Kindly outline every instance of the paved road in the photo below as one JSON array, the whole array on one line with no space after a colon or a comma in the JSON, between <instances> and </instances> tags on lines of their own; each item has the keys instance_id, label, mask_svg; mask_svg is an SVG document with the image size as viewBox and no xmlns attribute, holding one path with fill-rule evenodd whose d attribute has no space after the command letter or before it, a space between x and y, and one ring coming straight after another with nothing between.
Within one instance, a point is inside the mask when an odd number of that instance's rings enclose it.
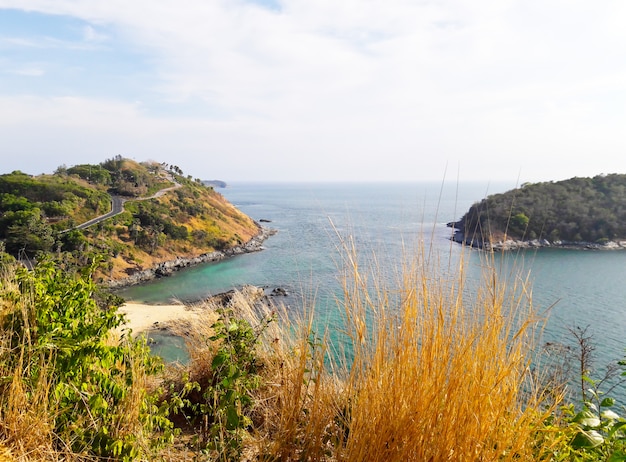
<instances>
[{"instance_id":1,"label":"paved road","mask_svg":"<svg viewBox=\"0 0 626 462\"><path fill-rule=\"evenodd\" d=\"M124 202L131 200L133 201L138 200L142 201L160 197L166 193L181 187L181 185L174 180L171 176L169 180L175 183L174 186L160 190L151 196L142 198L128 198L117 195L111 195L111 210L107 213L80 224L72 228L62 231L62 233L75 229L84 229L111 218L124 212Z\"/></svg>"},{"instance_id":2,"label":"paved road","mask_svg":"<svg viewBox=\"0 0 626 462\"><path fill-rule=\"evenodd\" d=\"M124 204L128 199L115 195L111 195L111 211L105 214L78 225L71 229L84 229L103 221L114 216L121 214L124 210Z\"/></svg>"}]
</instances>

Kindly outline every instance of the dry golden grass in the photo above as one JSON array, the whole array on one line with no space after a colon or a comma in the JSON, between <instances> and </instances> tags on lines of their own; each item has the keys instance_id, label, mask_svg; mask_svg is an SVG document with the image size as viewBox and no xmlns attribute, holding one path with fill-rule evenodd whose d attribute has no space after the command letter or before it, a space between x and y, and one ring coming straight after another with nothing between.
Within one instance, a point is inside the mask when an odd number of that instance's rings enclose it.
<instances>
[{"instance_id":1,"label":"dry golden grass","mask_svg":"<svg viewBox=\"0 0 626 462\"><path fill-rule=\"evenodd\" d=\"M482 282L468 295L462 262L454 277L446 280L422 255L405 265L397 288L383 287L377 273L368 274L358 266L355 249L348 248L345 260L346 274L343 299L338 304L343 311L349 344L344 349L353 353L333 362L328 336L314 337L314 312L295 319L277 307L278 319L261 337L257 353L263 360L264 386L256 392L256 404L252 415L254 427L247 442L249 457L256 460L419 461L472 461L541 460L539 444L555 444L543 423L554 411L559 399L547 402L530 375L530 366L536 330L543 324L533 311L531 296L525 279L515 275L500 275L487 258ZM192 376L198 376L211 362L215 347L199 340L211 335L206 331L189 342L192 352L203 344L202 351L193 352ZM252 303L247 297L238 295L230 301L238 316L257 326L269 310Z\"/></svg>"},{"instance_id":2,"label":"dry golden grass","mask_svg":"<svg viewBox=\"0 0 626 462\"><path fill-rule=\"evenodd\" d=\"M11 345L12 332L3 330L0 334L0 377L6 378L0 390L0 408L2 412L0 422L0 438L4 447L11 448L11 453L19 460L55 460L48 458L55 453L53 446L52 420L54 410L49 409L50 384L48 380L49 374L41 373L39 383L27 385L22 378L27 375L26 367L29 362L25 358L29 350L29 345L22 345L18 352ZM3 320L17 309L25 319L29 319L32 300L27 296L22 296L14 276L14 267L5 267L2 272L0 289L1 287L0 319ZM41 360L39 366L44 370L50 366ZM18 361L7 361L8 356L18 357ZM11 362L16 367L10 367Z\"/></svg>"},{"instance_id":3,"label":"dry golden grass","mask_svg":"<svg viewBox=\"0 0 626 462\"><path fill-rule=\"evenodd\" d=\"M387 289L372 293L353 258L348 259L352 269L352 285L346 287L344 308L355 351L355 361L347 384L352 398L348 437L341 459L348 461L373 460L395 461L500 460L536 460L536 431L550 411L540 411L541 397L538 391L529 388L529 367L536 321L524 282L499 280L496 269L486 265L484 279L473 297L465 294L463 269L451 280L433 276L436 272L425 264L422 256L403 270L398 306L390 302L393 298ZM372 319L370 330L366 326L366 319Z\"/></svg>"}]
</instances>

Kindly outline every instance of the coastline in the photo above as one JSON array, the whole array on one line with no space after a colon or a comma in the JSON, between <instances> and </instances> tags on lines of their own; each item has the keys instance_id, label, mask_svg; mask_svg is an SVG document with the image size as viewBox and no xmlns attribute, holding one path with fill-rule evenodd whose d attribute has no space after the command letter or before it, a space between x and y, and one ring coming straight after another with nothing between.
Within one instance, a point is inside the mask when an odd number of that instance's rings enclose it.
<instances>
[{"instance_id":1,"label":"coastline","mask_svg":"<svg viewBox=\"0 0 626 462\"><path fill-rule=\"evenodd\" d=\"M207 311L213 311L217 308L230 306L233 301L233 296L238 293L251 304L261 303L266 306L273 306L272 296L284 295L283 291L274 292L268 295L263 288L249 285L245 285L240 289L233 289L193 303L185 303L181 302L166 304L152 304L129 301L119 307L118 311L125 315L126 322L116 330L120 333L128 328L135 334L153 330L167 330L174 322L187 321L195 321L206 315Z\"/></svg>"},{"instance_id":2,"label":"coastline","mask_svg":"<svg viewBox=\"0 0 626 462\"><path fill-rule=\"evenodd\" d=\"M186 320L194 320L199 318L200 314L203 310L199 308L182 304L154 305L131 302L127 302L119 307L119 312L125 314L126 322L118 328L119 332L130 329L133 334L137 334L148 331L152 329L166 327L168 323L175 321Z\"/></svg>"},{"instance_id":3,"label":"coastline","mask_svg":"<svg viewBox=\"0 0 626 462\"><path fill-rule=\"evenodd\" d=\"M168 276L179 270L202 263L217 262L233 256L260 251L263 250L263 242L271 236L276 234L277 230L265 227L259 225L259 233L243 244L221 251L215 251L199 255L195 257L178 257L172 260L162 262L150 268L138 271L124 278L104 282L107 288L112 289L119 289L146 282L159 278Z\"/></svg>"},{"instance_id":4,"label":"coastline","mask_svg":"<svg viewBox=\"0 0 626 462\"><path fill-rule=\"evenodd\" d=\"M456 223L452 222L447 225L455 230L450 239L455 242L473 248L488 251L503 251L529 249L552 248L578 250L622 250L626 249L626 240L608 241L604 243L598 243L582 241L550 241L547 239L542 239L524 240L508 238L489 241L481 237L475 236L466 236L463 230L455 227Z\"/></svg>"}]
</instances>

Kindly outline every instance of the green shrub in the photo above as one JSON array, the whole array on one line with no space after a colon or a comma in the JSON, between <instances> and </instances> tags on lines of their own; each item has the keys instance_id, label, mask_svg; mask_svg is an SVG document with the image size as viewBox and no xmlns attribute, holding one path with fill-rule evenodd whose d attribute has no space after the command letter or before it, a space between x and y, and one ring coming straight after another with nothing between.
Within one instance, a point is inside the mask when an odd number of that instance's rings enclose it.
<instances>
[{"instance_id":1,"label":"green shrub","mask_svg":"<svg viewBox=\"0 0 626 462\"><path fill-rule=\"evenodd\" d=\"M243 438L247 429L252 423L249 415L253 402L253 391L259 387L261 362L256 351L260 335L274 319L271 315L263 319L259 325L254 327L246 320L233 316L233 311L220 309L219 318L212 326L214 334L206 339L207 345L216 345L215 353L205 377L199 377L194 380L187 380L182 389L173 394L172 402L173 408L198 429L198 442L205 451L211 452L224 460L238 460L243 448Z\"/></svg>"},{"instance_id":2,"label":"green shrub","mask_svg":"<svg viewBox=\"0 0 626 462\"><path fill-rule=\"evenodd\" d=\"M146 392L145 379L161 370L161 361L151 355L144 339L134 340L125 334L119 343L108 339L112 330L122 325L123 317L110 297L99 305L93 295L98 291L90 277L80 277L61 271L51 261L43 261L32 271L19 267L2 280L0 299L4 301L0 321L3 348L1 352L0 411L0 428L7 429L22 426L6 424L21 414L12 411L12 391L16 389L15 380L21 381L18 388L27 390L23 413L42 412L41 420L48 422L56 450L127 460L133 459L147 452L151 446L156 446L172 438L172 425L165 415L166 411L155 407L155 396ZM165 430L158 438L153 435L155 430Z\"/></svg>"}]
</instances>

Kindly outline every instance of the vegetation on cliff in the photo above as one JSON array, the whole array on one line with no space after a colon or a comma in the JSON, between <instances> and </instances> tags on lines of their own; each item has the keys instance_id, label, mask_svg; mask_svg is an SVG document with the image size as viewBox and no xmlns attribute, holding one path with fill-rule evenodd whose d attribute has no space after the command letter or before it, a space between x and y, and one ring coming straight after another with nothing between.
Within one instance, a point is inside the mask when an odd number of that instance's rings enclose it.
<instances>
[{"instance_id":1,"label":"vegetation on cliff","mask_svg":"<svg viewBox=\"0 0 626 462\"><path fill-rule=\"evenodd\" d=\"M524 184L520 187L501 194L492 195L473 205L459 221L453 224L463 235L464 240L472 240L479 243L500 241L505 237L512 239L523 240L545 239L551 242L579 243L584 242L601 244L606 242L626 239L626 175L620 174L598 175L592 178L574 178L562 181Z\"/></svg>"},{"instance_id":2,"label":"vegetation on cliff","mask_svg":"<svg viewBox=\"0 0 626 462\"><path fill-rule=\"evenodd\" d=\"M201 181L184 175L180 167L152 162L140 163L118 156L96 165L87 164L70 167L60 166L53 175L32 176L18 171L0 176L0 241L7 252L17 258L35 259L40 253L53 255L67 266L83 267L95 260L102 261L97 273L102 280L117 279L180 256L193 257L216 250L222 250L247 242L260 231L255 222L237 209L211 188L203 185ZM109 212L113 198L124 205L122 213L83 229L76 228L82 223Z\"/></svg>"}]
</instances>

